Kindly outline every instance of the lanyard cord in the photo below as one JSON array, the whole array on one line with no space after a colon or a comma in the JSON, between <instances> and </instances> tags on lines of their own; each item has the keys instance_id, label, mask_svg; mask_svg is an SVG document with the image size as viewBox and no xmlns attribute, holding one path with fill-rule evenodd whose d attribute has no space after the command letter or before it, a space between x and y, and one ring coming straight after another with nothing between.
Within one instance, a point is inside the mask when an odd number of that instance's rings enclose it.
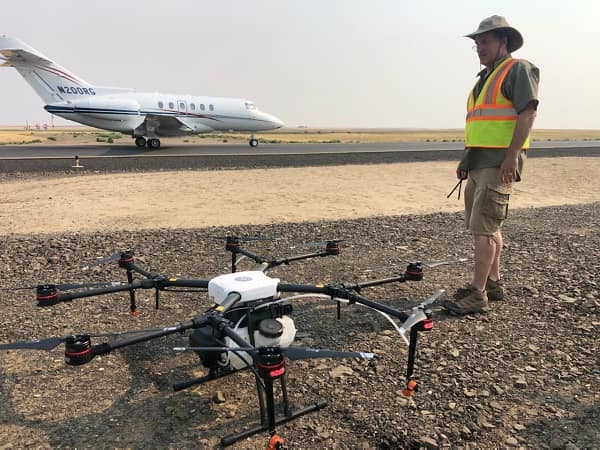
<instances>
[{"instance_id":1,"label":"lanyard cord","mask_svg":"<svg viewBox=\"0 0 600 450\"><path fill-rule=\"evenodd\" d=\"M461 189L463 180L462 177L450 192L447 196L447 198L451 198L450 197L458 187L458 200L460 200Z\"/></svg>"}]
</instances>

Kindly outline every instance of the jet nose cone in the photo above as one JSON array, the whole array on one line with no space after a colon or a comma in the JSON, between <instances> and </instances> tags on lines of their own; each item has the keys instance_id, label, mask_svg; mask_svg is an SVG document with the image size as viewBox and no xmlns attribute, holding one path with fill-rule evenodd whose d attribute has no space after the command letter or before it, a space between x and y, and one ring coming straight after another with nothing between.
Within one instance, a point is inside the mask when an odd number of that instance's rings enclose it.
<instances>
[{"instance_id":1,"label":"jet nose cone","mask_svg":"<svg viewBox=\"0 0 600 450\"><path fill-rule=\"evenodd\" d=\"M280 128L284 126L284 122L278 118L270 114L264 113L262 113L262 119L269 124L269 129L275 129Z\"/></svg>"},{"instance_id":2,"label":"jet nose cone","mask_svg":"<svg viewBox=\"0 0 600 450\"><path fill-rule=\"evenodd\" d=\"M274 128L280 128L284 126L284 122L278 118L272 115L269 115L269 119L272 124L273 124Z\"/></svg>"}]
</instances>

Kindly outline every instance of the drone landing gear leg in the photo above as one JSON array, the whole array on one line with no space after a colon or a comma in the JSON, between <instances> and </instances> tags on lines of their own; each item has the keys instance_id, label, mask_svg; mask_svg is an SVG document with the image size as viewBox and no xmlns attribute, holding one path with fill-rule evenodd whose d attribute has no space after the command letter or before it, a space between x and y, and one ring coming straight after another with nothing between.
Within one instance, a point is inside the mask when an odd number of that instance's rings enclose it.
<instances>
[{"instance_id":1,"label":"drone landing gear leg","mask_svg":"<svg viewBox=\"0 0 600 450\"><path fill-rule=\"evenodd\" d=\"M408 353L407 370L406 377L407 383L406 388L401 392L405 397L410 398L414 392L418 391L418 385L417 381L413 378L414 372L414 366L416 354L416 350L418 334L422 326L421 324L417 324L411 328L410 338L409 345Z\"/></svg>"},{"instance_id":2,"label":"drone landing gear leg","mask_svg":"<svg viewBox=\"0 0 600 450\"><path fill-rule=\"evenodd\" d=\"M137 310L136 302L135 297L135 292L132 288L129 292L130 298L130 314L133 316L137 316L140 314ZM132 269L128 268L127 267L126 271L128 283L131 284L133 283L133 273Z\"/></svg>"},{"instance_id":3,"label":"drone landing gear leg","mask_svg":"<svg viewBox=\"0 0 600 450\"><path fill-rule=\"evenodd\" d=\"M289 416L277 418L275 420L275 426L278 426L287 423L309 413L322 409L327 405L327 401L321 400L313 404L308 405L300 409L292 411ZM223 446L228 446L255 434L268 430L267 426L262 424L236 434L232 434L224 437L220 440Z\"/></svg>"},{"instance_id":4,"label":"drone landing gear leg","mask_svg":"<svg viewBox=\"0 0 600 450\"><path fill-rule=\"evenodd\" d=\"M261 355L258 356L264 358L258 362L258 372L264 383L264 389L257 378L257 383L261 408L261 424L257 426L236 434L226 436L221 439L221 445L227 446L245 438L264 431L268 431L271 437L270 438L267 450L277 450L283 448L283 439L276 434L275 430L276 426L289 422L305 414L324 408L328 403L322 400L295 411L290 411L289 406L285 378L285 367L283 357L280 352ZM274 396L273 381L279 378L282 388L282 394L284 406L284 417L276 418ZM263 418L263 393L265 397L267 418L266 423Z\"/></svg>"},{"instance_id":5,"label":"drone landing gear leg","mask_svg":"<svg viewBox=\"0 0 600 450\"><path fill-rule=\"evenodd\" d=\"M205 376L189 380L174 384L173 387L174 391L179 391L190 387L196 385L204 383L208 381L214 380L231 374L238 371L234 369L229 369L221 371L212 370Z\"/></svg>"}]
</instances>

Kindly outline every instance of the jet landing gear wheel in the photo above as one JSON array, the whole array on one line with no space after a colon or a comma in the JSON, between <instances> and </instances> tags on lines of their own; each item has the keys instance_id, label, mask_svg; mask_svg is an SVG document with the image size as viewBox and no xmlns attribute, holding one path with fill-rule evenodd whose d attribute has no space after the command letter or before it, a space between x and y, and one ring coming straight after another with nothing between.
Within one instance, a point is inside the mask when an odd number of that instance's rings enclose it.
<instances>
[{"instance_id":1,"label":"jet landing gear wheel","mask_svg":"<svg viewBox=\"0 0 600 450\"><path fill-rule=\"evenodd\" d=\"M145 147L147 143L145 138L143 137L137 137L135 140L135 142L136 146L142 148L140 147Z\"/></svg>"},{"instance_id":2,"label":"jet landing gear wheel","mask_svg":"<svg viewBox=\"0 0 600 450\"><path fill-rule=\"evenodd\" d=\"M259 143L257 139L255 138L253 138L249 140L249 145L252 147L257 147Z\"/></svg>"},{"instance_id":3,"label":"jet landing gear wheel","mask_svg":"<svg viewBox=\"0 0 600 450\"><path fill-rule=\"evenodd\" d=\"M148 139L147 144L148 148L155 149L159 149L161 145L160 142L160 140L158 139L152 138L154 139Z\"/></svg>"}]
</instances>

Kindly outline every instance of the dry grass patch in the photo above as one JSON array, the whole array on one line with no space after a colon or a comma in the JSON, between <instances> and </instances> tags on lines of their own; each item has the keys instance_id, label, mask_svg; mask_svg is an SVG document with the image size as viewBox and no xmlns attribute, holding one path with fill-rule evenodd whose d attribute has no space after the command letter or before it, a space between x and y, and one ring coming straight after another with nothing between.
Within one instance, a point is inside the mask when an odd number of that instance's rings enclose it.
<instances>
[{"instance_id":1,"label":"dry grass patch","mask_svg":"<svg viewBox=\"0 0 600 450\"><path fill-rule=\"evenodd\" d=\"M262 143L374 143L445 142L463 142L464 134L462 129L348 129L285 128L258 134ZM87 127L62 127L46 130L28 130L13 128L0 128L0 144L81 145L105 142L111 143L109 137L114 143L131 144L132 140L128 136ZM165 144L210 144L245 143L250 138L248 133L210 133L205 134L163 139ZM591 141L600 140L600 130L550 130L540 129L533 132L533 141Z\"/></svg>"}]
</instances>

